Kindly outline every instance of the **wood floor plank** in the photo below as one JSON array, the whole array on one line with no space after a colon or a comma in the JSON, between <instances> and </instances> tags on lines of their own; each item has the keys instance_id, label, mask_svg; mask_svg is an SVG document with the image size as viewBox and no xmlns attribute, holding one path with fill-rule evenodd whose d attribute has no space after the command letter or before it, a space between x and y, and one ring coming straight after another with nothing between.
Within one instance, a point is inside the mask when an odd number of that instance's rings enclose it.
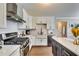
<instances>
[{"instance_id":1,"label":"wood floor plank","mask_svg":"<svg viewBox=\"0 0 79 59\"><path fill-rule=\"evenodd\" d=\"M41 47L32 47L32 49L29 53L29 56L53 56L52 51L52 47L43 47L39 46Z\"/></svg>"}]
</instances>

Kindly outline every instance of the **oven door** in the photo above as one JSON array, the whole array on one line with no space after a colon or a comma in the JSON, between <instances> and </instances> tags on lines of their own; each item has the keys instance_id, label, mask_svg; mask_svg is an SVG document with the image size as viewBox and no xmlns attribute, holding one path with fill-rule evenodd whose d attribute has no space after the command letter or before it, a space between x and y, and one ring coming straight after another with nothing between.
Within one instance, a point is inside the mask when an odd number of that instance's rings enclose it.
<instances>
[{"instance_id":1,"label":"oven door","mask_svg":"<svg viewBox=\"0 0 79 59\"><path fill-rule=\"evenodd\" d=\"M29 43L27 46L22 48L22 55L24 56L28 56L29 52Z\"/></svg>"}]
</instances>

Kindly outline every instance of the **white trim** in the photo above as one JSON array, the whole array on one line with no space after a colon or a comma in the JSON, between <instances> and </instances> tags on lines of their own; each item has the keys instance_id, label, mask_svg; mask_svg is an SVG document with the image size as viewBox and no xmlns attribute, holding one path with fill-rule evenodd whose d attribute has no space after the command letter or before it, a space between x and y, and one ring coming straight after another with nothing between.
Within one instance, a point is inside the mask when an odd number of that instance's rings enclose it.
<instances>
[{"instance_id":1,"label":"white trim","mask_svg":"<svg viewBox=\"0 0 79 59\"><path fill-rule=\"evenodd\" d=\"M79 19L79 17L56 17L56 19Z\"/></svg>"}]
</instances>

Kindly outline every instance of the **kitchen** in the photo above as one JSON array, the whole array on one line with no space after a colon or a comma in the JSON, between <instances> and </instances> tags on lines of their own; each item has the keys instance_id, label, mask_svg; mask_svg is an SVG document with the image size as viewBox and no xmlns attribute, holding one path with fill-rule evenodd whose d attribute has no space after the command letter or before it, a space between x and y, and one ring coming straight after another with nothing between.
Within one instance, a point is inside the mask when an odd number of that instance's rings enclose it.
<instances>
[{"instance_id":1,"label":"kitchen","mask_svg":"<svg viewBox=\"0 0 79 59\"><path fill-rule=\"evenodd\" d=\"M78 41L77 43L76 40L77 38L77 41L79 40L78 39L76 35L75 37L71 30L73 27L75 28L78 28L79 26L77 26L79 24L78 10L79 10L78 8L79 4L77 3L78 4L74 3L76 4L71 3L61 4L62 3L54 4L53 3L51 4L32 3L0 3L0 17L1 15L0 20L0 56L37 56L35 55L40 56L78 56L79 54L78 43L79 43ZM76 43L74 44L73 45L74 40ZM46 54L42 53L45 51ZM75 26L77 27L75 27L73 26Z\"/></svg>"}]
</instances>

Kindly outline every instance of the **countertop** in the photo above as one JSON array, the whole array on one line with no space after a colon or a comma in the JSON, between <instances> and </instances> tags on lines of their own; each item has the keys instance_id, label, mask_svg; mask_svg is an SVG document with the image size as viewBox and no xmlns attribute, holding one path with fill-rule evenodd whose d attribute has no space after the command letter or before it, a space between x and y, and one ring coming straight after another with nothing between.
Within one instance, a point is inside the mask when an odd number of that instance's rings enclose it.
<instances>
[{"instance_id":1,"label":"countertop","mask_svg":"<svg viewBox=\"0 0 79 59\"><path fill-rule=\"evenodd\" d=\"M72 39L68 38L60 37L52 36L53 39L68 49L74 53L79 56L79 45L75 45L74 46L73 41L70 40Z\"/></svg>"},{"instance_id":2,"label":"countertop","mask_svg":"<svg viewBox=\"0 0 79 59\"><path fill-rule=\"evenodd\" d=\"M21 36L21 38L27 38L25 37L31 38L35 38L35 36L31 35L24 35L26 36Z\"/></svg>"},{"instance_id":3,"label":"countertop","mask_svg":"<svg viewBox=\"0 0 79 59\"><path fill-rule=\"evenodd\" d=\"M9 56L13 53L19 48L20 48L20 45L2 45L2 48L0 50L0 56ZM1 46L1 45L0 44L0 46Z\"/></svg>"}]
</instances>

